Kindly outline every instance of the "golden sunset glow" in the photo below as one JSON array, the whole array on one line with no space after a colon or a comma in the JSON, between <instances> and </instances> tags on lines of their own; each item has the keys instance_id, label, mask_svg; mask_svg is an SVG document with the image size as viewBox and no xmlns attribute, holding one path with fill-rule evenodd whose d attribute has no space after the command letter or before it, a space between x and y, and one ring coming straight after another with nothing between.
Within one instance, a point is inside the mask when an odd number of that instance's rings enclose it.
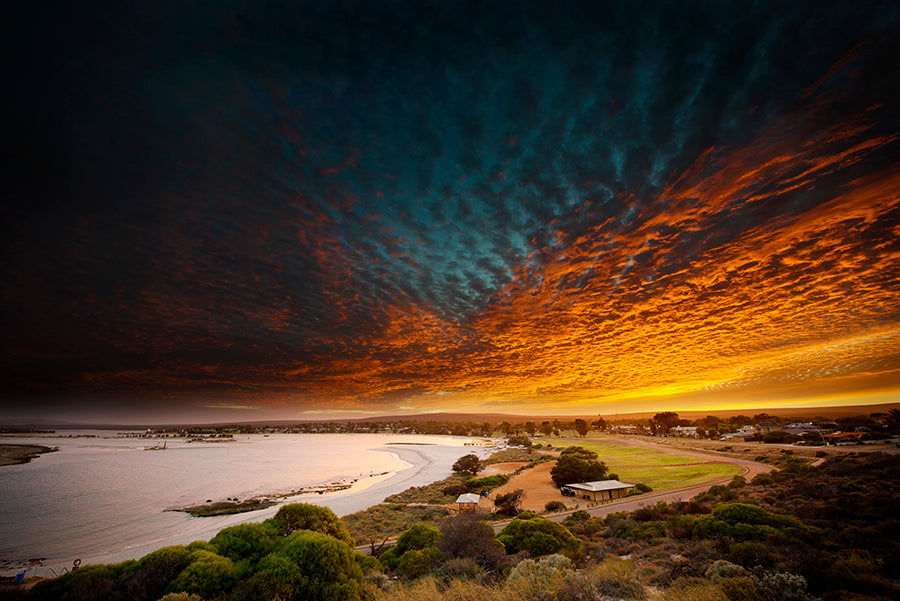
<instances>
[{"instance_id":1,"label":"golden sunset glow","mask_svg":"<svg viewBox=\"0 0 900 601\"><path fill-rule=\"evenodd\" d=\"M70 94L62 140L84 141L78 148L52 148L33 160L51 170L61 155L72 177L22 187L4 253L6 403L12 413L130 402L147 410L191 407L225 419L230 412L265 410L283 416L459 411L573 415L658 410L851 405L900 401L900 188L895 71L882 68L895 42L880 35L876 16L837 41L796 14L726 15L690 26L690 37L657 23L654 11L635 17L636 34L622 45L617 29L599 23L580 34L561 35L539 18L533 28L457 39L452 32L426 30L411 51L396 54L389 35L368 30L364 53L338 43L351 25L323 22L323 47L313 52L292 38L273 61L257 55L248 31L203 56L175 46L178 70L168 63L139 68L116 56L71 65L76 81L97 82L96 87L59 82ZM129 98L128 112L112 98Z\"/></svg>"}]
</instances>

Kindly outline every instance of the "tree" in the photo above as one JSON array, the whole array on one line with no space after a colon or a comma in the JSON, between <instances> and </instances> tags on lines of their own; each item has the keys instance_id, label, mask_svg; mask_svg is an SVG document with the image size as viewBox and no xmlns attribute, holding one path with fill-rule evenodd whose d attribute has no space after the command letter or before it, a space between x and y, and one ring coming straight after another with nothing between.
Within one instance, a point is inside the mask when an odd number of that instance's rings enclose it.
<instances>
[{"instance_id":1,"label":"tree","mask_svg":"<svg viewBox=\"0 0 900 601\"><path fill-rule=\"evenodd\" d=\"M601 480L606 477L607 469L604 463L597 460L597 454L584 448L575 446L565 449L561 454L555 465L551 470L551 478L558 488L568 484Z\"/></svg>"},{"instance_id":2,"label":"tree","mask_svg":"<svg viewBox=\"0 0 900 601\"><path fill-rule=\"evenodd\" d=\"M575 419L574 422L574 428L581 437L585 437L589 430L589 425L585 420L581 419Z\"/></svg>"},{"instance_id":3,"label":"tree","mask_svg":"<svg viewBox=\"0 0 900 601\"><path fill-rule=\"evenodd\" d=\"M738 427L748 425L754 423L752 418L742 415L736 415L729 418L727 422Z\"/></svg>"},{"instance_id":4,"label":"tree","mask_svg":"<svg viewBox=\"0 0 900 601\"><path fill-rule=\"evenodd\" d=\"M900 428L900 409L896 408L892 408L888 413L888 422L893 429Z\"/></svg>"},{"instance_id":5,"label":"tree","mask_svg":"<svg viewBox=\"0 0 900 601\"><path fill-rule=\"evenodd\" d=\"M295 503L282 506L271 520L266 520L265 524L271 524L280 536L287 536L298 530L308 530L322 533L342 541L352 547L356 544L341 520L328 508L302 503Z\"/></svg>"},{"instance_id":6,"label":"tree","mask_svg":"<svg viewBox=\"0 0 900 601\"><path fill-rule=\"evenodd\" d=\"M608 426L607 421L603 418L598 416L598 419L592 422L591 424L593 428L599 431L607 430Z\"/></svg>"},{"instance_id":7,"label":"tree","mask_svg":"<svg viewBox=\"0 0 900 601\"><path fill-rule=\"evenodd\" d=\"M537 430L536 424L532 421L527 421L524 426L525 432L530 436L534 436Z\"/></svg>"},{"instance_id":8,"label":"tree","mask_svg":"<svg viewBox=\"0 0 900 601\"><path fill-rule=\"evenodd\" d=\"M516 489L505 494L497 495L494 501L497 513L513 516L519 514L521 499L523 493L523 489Z\"/></svg>"},{"instance_id":9,"label":"tree","mask_svg":"<svg viewBox=\"0 0 900 601\"><path fill-rule=\"evenodd\" d=\"M663 433L668 433L671 429L671 428L679 425L681 420L679 418L677 413L669 411L658 413L653 417L653 422L656 423Z\"/></svg>"},{"instance_id":10,"label":"tree","mask_svg":"<svg viewBox=\"0 0 900 601\"><path fill-rule=\"evenodd\" d=\"M548 421L544 421L541 425L540 430L544 436L549 437L552 433L553 429L551 423Z\"/></svg>"},{"instance_id":11,"label":"tree","mask_svg":"<svg viewBox=\"0 0 900 601\"><path fill-rule=\"evenodd\" d=\"M481 462L477 455L473 454L468 454L458 459L452 467L453 471L457 473L468 474L475 476L482 468Z\"/></svg>"}]
</instances>

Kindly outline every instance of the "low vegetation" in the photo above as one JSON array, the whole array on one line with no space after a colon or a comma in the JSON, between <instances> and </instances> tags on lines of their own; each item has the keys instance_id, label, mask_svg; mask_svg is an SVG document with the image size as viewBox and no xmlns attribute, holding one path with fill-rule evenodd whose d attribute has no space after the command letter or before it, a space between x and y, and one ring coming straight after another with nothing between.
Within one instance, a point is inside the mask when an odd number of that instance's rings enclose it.
<instances>
[{"instance_id":1,"label":"low vegetation","mask_svg":"<svg viewBox=\"0 0 900 601\"><path fill-rule=\"evenodd\" d=\"M351 534L358 543L378 547L388 540L397 536L417 522L434 523L449 515L449 511L443 507L406 505L393 503L377 505L362 511L345 516L342 519Z\"/></svg>"},{"instance_id":2,"label":"low vegetation","mask_svg":"<svg viewBox=\"0 0 900 601\"><path fill-rule=\"evenodd\" d=\"M275 505L275 501L263 499L249 499L251 500L232 502L234 501L213 502L192 506L174 509L171 511L181 511L189 513L192 517L208 517L222 515L228 515L260 510Z\"/></svg>"},{"instance_id":3,"label":"low vegetation","mask_svg":"<svg viewBox=\"0 0 900 601\"><path fill-rule=\"evenodd\" d=\"M209 541L160 549L137 561L84 567L58 578L39 582L26 597L30 599L122 599L180 601L243 601L252 599L406 601L574 601L589 600L730 601L888 601L900 594L900 457L878 453L851 453L828 457L819 467L789 456L780 470L747 481L740 476L689 501L655 504L637 510L596 517L581 509L559 523L528 512L520 513L498 533L474 514L451 516L428 512L439 508L385 504L365 513L369 522L351 516L342 522L327 509L299 504L285 506L269 521L226 528ZM395 514L416 520L399 530L395 544L372 540L370 557L353 551L354 537L362 543ZM459 475L456 484L466 485L470 479ZM355 534L372 527L364 537Z\"/></svg>"},{"instance_id":4,"label":"low vegetation","mask_svg":"<svg viewBox=\"0 0 900 601\"><path fill-rule=\"evenodd\" d=\"M290 504L282 507L274 517L261 523L243 524L223 529L207 543L199 541L186 546L171 546L156 551L137 561L128 561L118 564L85 566L57 578L38 582L28 594L28 599L45 600L67 599L73 601L98 599L146 601L184 599L228 599L238 601L264 599L337 601L347 599L358 599L361 594L365 567L369 559L353 551L353 540L343 524L329 509L305 504Z\"/></svg>"}]
</instances>

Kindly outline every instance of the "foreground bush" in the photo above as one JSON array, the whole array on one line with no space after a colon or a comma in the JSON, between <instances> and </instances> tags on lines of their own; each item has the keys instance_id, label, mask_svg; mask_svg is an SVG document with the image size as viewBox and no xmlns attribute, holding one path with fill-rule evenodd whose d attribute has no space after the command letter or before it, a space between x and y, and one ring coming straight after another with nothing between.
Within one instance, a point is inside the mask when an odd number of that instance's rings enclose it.
<instances>
[{"instance_id":1,"label":"foreground bush","mask_svg":"<svg viewBox=\"0 0 900 601\"><path fill-rule=\"evenodd\" d=\"M354 551L345 541L352 541L342 523L330 509L303 504L285 505L274 518L263 523L247 523L223 529L210 542L198 541L186 546L170 546L155 551L138 560L116 564L85 566L60 577L39 582L27 595L28 599L79 601L157 601L165 595L168 601L206 599L245 601L263 599L326 601L350 600L359 598L363 576L361 564L380 568L374 558L357 562ZM277 532L290 532L285 536L278 536Z\"/></svg>"},{"instance_id":2,"label":"foreground bush","mask_svg":"<svg viewBox=\"0 0 900 601\"><path fill-rule=\"evenodd\" d=\"M237 580L238 575L233 562L229 559L204 550L199 550L191 553L191 562L185 569L181 571L168 588L170 592L185 592L209 598L230 590Z\"/></svg>"},{"instance_id":3,"label":"foreground bush","mask_svg":"<svg viewBox=\"0 0 900 601\"><path fill-rule=\"evenodd\" d=\"M553 554L537 560L525 559L514 566L507 578L508 588L515 592L516 596L532 599L536 601L544 600L551 601L557 597L556 592L562 588L566 580L574 575L573 563L567 558L558 554Z\"/></svg>"},{"instance_id":4,"label":"foreground bush","mask_svg":"<svg viewBox=\"0 0 900 601\"><path fill-rule=\"evenodd\" d=\"M271 524L280 536L286 536L297 530L308 530L322 533L341 540L352 547L356 544L341 520L329 508L302 503L295 503L282 506L271 520L265 522Z\"/></svg>"},{"instance_id":5,"label":"foreground bush","mask_svg":"<svg viewBox=\"0 0 900 601\"><path fill-rule=\"evenodd\" d=\"M514 554L525 550L534 557L556 553L564 549L574 549L580 544L579 540L561 524L531 513L523 512L509 523L497 536L497 540L504 545L507 554Z\"/></svg>"},{"instance_id":6,"label":"foreground bush","mask_svg":"<svg viewBox=\"0 0 900 601\"><path fill-rule=\"evenodd\" d=\"M487 573L495 576L500 574L509 563L503 545L496 540L493 527L483 521L479 521L475 515L465 513L460 515L446 518L439 524L441 536L436 545L442 554L442 560L447 564L455 560L468 560ZM464 563L448 568L463 570L467 569Z\"/></svg>"}]
</instances>

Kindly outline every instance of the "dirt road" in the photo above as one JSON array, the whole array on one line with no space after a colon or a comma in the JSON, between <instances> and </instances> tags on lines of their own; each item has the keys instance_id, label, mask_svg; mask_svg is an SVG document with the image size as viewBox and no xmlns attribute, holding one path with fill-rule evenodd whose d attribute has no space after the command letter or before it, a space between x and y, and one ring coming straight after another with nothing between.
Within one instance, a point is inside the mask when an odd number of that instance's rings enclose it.
<instances>
[{"instance_id":1,"label":"dirt road","mask_svg":"<svg viewBox=\"0 0 900 601\"><path fill-rule=\"evenodd\" d=\"M729 483L734 476L729 476L697 485L646 494L583 509L593 516L602 517L614 512L631 511L660 502L686 501L715 485ZM716 460L740 466L745 470L742 474L748 481L757 475L772 472L773 466L752 461L716 454ZM611 440L619 443L656 449L680 455L693 456L709 460L712 453L697 452L681 448L674 448L663 445L658 445L642 440L629 440ZM542 464L516 477L525 477L534 482L549 480L549 464ZM546 516L549 520L562 521L574 511L567 511ZM502 488L521 487L522 480L516 483L512 480L496 492L503 492ZM539 503L548 497L545 490L542 494L533 494L533 500ZM496 531L501 530L509 521L492 523ZM560 499L559 492L554 488L555 496ZM535 508L538 512L542 507Z\"/></svg>"}]
</instances>

